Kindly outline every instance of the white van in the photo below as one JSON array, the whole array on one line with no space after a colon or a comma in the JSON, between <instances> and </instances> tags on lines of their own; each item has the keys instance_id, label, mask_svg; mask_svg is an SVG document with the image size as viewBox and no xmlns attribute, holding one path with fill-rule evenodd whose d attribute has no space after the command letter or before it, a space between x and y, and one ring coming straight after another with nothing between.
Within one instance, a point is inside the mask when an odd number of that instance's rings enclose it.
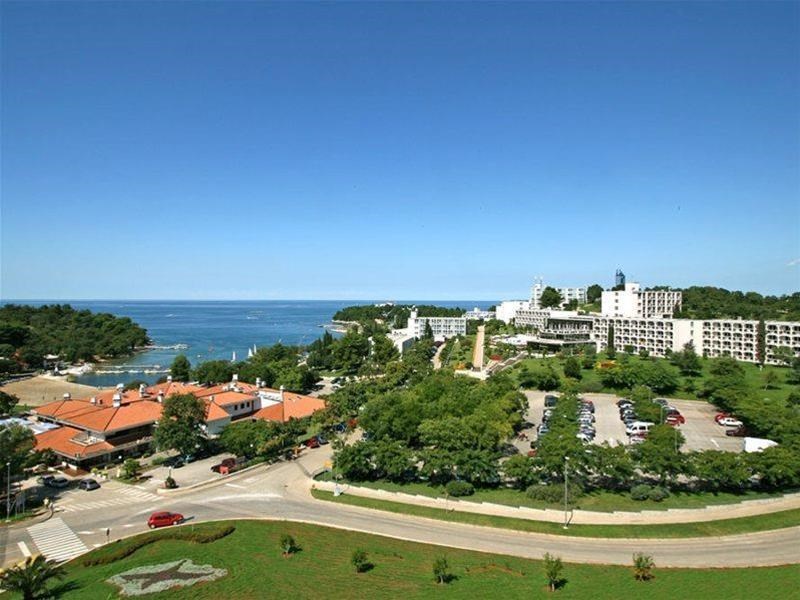
<instances>
[{"instance_id":1,"label":"white van","mask_svg":"<svg viewBox=\"0 0 800 600\"><path fill-rule=\"evenodd\" d=\"M637 421L632 423L626 430L626 435L631 436L637 434L650 432L649 431L654 424L655 423L649 422L645 422Z\"/></svg>"}]
</instances>

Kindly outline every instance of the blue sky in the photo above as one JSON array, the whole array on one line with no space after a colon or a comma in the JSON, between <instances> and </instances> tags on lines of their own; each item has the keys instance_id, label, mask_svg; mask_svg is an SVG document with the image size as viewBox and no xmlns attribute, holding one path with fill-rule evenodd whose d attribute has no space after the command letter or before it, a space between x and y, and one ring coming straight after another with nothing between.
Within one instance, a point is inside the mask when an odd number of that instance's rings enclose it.
<instances>
[{"instance_id":1,"label":"blue sky","mask_svg":"<svg viewBox=\"0 0 800 600\"><path fill-rule=\"evenodd\" d=\"M617 266L644 285L710 285L780 294L800 289L800 233L800 5L796 3L562 3L472 4L3 2L2 7L2 289L2 298L371 298L498 299L525 296L534 275L557 285L610 284Z\"/></svg>"}]
</instances>

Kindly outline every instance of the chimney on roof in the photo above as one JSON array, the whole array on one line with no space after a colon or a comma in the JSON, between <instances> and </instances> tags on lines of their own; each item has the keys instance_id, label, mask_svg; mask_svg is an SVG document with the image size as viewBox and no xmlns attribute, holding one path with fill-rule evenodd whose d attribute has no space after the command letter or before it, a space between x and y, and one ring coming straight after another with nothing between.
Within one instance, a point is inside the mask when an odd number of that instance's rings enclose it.
<instances>
[{"instance_id":1,"label":"chimney on roof","mask_svg":"<svg viewBox=\"0 0 800 600\"><path fill-rule=\"evenodd\" d=\"M92 405L96 405L97 404L97 400L96 396L92 396L90 400L90 402Z\"/></svg>"},{"instance_id":2,"label":"chimney on roof","mask_svg":"<svg viewBox=\"0 0 800 600\"><path fill-rule=\"evenodd\" d=\"M259 377L257 377L255 381L255 384L257 388L260 388L261 386L261 378Z\"/></svg>"},{"instance_id":3,"label":"chimney on roof","mask_svg":"<svg viewBox=\"0 0 800 600\"><path fill-rule=\"evenodd\" d=\"M120 392L122 392L124 389L124 385L123 383L119 383L116 385L116 389Z\"/></svg>"},{"instance_id":4,"label":"chimney on roof","mask_svg":"<svg viewBox=\"0 0 800 600\"><path fill-rule=\"evenodd\" d=\"M113 407L117 408L121 406L121 402L122 398L121 394L117 393L113 395Z\"/></svg>"},{"instance_id":5,"label":"chimney on roof","mask_svg":"<svg viewBox=\"0 0 800 600\"><path fill-rule=\"evenodd\" d=\"M173 380L172 375L168 375L167 377L167 381L168 383L172 383Z\"/></svg>"},{"instance_id":6,"label":"chimney on roof","mask_svg":"<svg viewBox=\"0 0 800 600\"><path fill-rule=\"evenodd\" d=\"M282 403L284 401L285 389L283 385L281 385L279 390L280 392L280 399Z\"/></svg>"},{"instance_id":7,"label":"chimney on roof","mask_svg":"<svg viewBox=\"0 0 800 600\"><path fill-rule=\"evenodd\" d=\"M63 394L63 399L66 400L70 400L71 398L71 394L68 392Z\"/></svg>"},{"instance_id":8,"label":"chimney on roof","mask_svg":"<svg viewBox=\"0 0 800 600\"><path fill-rule=\"evenodd\" d=\"M237 382L238 384L238 374L233 374L232 377L232 383L236 384Z\"/></svg>"},{"instance_id":9,"label":"chimney on roof","mask_svg":"<svg viewBox=\"0 0 800 600\"><path fill-rule=\"evenodd\" d=\"M210 401L211 403L215 403L215 395L212 394L210 397Z\"/></svg>"},{"instance_id":10,"label":"chimney on roof","mask_svg":"<svg viewBox=\"0 0 800 600\"><path fill-rule=\"evenodd\" d=\"M159 391L159 392L157 396L157 400L159 403L163 403L164 396L163 391Z\"/></svg>"},{"instance_id":11,"label":"chimney on roof","mask_svg":"<svg viewBox=\"0 0 800 600\"><path fill-rule=\"evenodd\" d=\"M140 398L145 396L145 386L143 383L139 385L139 394Z\"/></svg>"}]
</instances>

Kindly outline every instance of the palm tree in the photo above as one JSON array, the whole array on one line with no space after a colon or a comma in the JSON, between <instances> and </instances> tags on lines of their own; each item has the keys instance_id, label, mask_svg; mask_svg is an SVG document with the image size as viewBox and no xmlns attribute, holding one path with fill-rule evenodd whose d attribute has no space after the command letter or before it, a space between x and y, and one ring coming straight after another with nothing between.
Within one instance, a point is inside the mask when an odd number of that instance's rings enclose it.
<instances>
[{"instance_id":1,"label":"palm tree","mask_svg":"<svg viewBox=\"0 0 800 600\"><path fill-rule=\"evenodd\" d=\"M27 558L22 562L0 573L0 589L21 593L24 600L32 600L44 594L47 588L48 580L55 578L60 580L65 574L64 569L53 562L47 561L43 555L38 554Z\"/></svg>"}]
</instances>

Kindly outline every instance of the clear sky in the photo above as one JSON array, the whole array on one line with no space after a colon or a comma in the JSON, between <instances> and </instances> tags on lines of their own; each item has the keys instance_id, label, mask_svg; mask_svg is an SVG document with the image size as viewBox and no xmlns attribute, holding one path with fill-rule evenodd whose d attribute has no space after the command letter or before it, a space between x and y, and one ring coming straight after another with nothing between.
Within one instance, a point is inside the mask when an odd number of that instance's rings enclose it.
<instances>
[{"instance_id":1,"label":"clear sky","mask_svg":"<svg viewBox=\"0 0 800 600\"><path fill-rule=\"evenodd\" d=\"M710 285L780 294L800 290L800 6L797 2L428 4L127 2L2 2L2 298L287 298L370 298L495 299L525 297L534 275L558 285L611 284L617 266L644 285Z\"/></svg>"}]
</instances>

